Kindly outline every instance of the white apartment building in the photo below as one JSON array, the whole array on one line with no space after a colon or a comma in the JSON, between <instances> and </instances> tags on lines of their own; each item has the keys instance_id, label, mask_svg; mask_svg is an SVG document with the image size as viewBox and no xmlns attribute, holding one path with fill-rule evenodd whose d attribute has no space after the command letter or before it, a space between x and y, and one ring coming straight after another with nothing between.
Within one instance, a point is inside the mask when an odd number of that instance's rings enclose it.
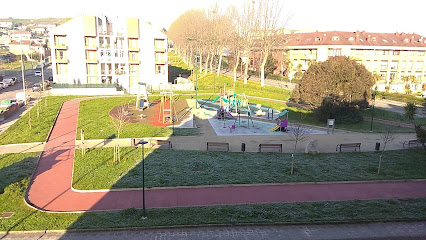
<instances>
[{"instance_id":1,"label":"white apartment building","mask_svg":"<svg viewBox=\"0 0 426 240\"><path fill-rule=\"evenodd\" d=\"M167 36L161 31L154 29L151 25L136 18L126 18L102 16L95 16L81 15L53 29L50 33L50 39L53 77L56 83L75 84L114 84L122 86L128 93L136 93L140 84L153 85L168 84Z\"/></svg>"}]
</instances>

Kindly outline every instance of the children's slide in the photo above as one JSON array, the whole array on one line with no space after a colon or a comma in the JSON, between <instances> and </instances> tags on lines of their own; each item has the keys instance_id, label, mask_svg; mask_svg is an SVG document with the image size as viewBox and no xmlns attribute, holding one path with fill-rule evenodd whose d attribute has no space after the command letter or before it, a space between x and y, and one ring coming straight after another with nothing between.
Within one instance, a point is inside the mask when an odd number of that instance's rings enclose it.
<instances>
[{"instance_id":1,"label":"children's slide","mask_svg":"<svg viewBox=\"0 0 426 240\"><path fill-rule=\"evenodd\" d=\"M227 113L229 117L233 120L237 120L236 119L229 111L225 112Z\"/></svg>"},{"instance_id":2,"label":"children's slide","mask_svg":"<svg viewBox=\"0 0 426 240\"><path fill-rule=\"evenodd\" d=\"M279 129L280 127L281 126L277 125L276 126L270 129L268 130L272 132L273 132Z\"/></svg>"}]
</instances>

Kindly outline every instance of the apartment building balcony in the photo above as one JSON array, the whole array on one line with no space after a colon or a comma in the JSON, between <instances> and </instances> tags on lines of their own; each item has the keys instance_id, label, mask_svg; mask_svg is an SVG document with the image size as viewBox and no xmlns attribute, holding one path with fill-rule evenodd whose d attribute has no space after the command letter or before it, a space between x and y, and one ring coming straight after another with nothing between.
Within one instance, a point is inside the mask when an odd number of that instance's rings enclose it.
<instances>
[{"instance_id":1,"label":"apartment building balcony","mask_svg":"<svg viewBox=\"0 0 426 240\"><path fill-rule=\"evenodd\" d=\"M91 59L86 59L87 64L88 63L97 64L99 61L95 58Z\"/></svg>"},{"instance_id":2,"label":"apartment building balcony","mask_svg":"<svg viewBox=\"0 0 426 240\"><path fill-rule=\"evenodd\" d=\"M167 49L163 47L159 47L155 46L154 51L157 52L165 52L166 50Z\"/></svg>"},{"instance_id":3,"label":"apartment building balcony","mask_svg":"<svg viewBox=\"0 0 426 240\"><path fill-rule=\"evenodd\" d=\"M96 50L99 48L95 45L89 45L91 46L87 45L85 47L86 50Z\"/></svg>"},{"instance_id":4,"label":"apartment building balcony","mask_svg":"<svg viewBox=\"0 0 426 240\"><path fill-rule=\"evenodd\" d=\"M166 64L166 60L164 59L155 59L155 64Z\"/></svg>"},{"instance_id":5,"label":"apartment building balcony","mask_svg":"<svg viewBox=\"0 0 426 240\"><path fill-rule=\"evenodd\" d=\"M67 50L68 48L66 44L62 43L55 43L54 47L56 48L54 49L63 50Z\"/></svg>"},{"instance_id":6,"label":"apartment building balcony","mask_svg":"<svg viewBox=\"0 0 426 240\"><path fill-rule=\"evenodd\" d=\"M57 58L55 59L56 63L68 63L69 62L67 58Z\"/></svg>"},{"instance_id":7,"label":"apartment building balcony","mask_svg":"<svg viewBox=\"0 0 426 240\"><path fill-rule=\"evenodd\" d=\"M140 48L138 47L129 46L128 49L128 51L136 52L140 51Z\"/></svg>"},{"instance_id":8,"label":"apartment building balcony","mask_svg":"<svg viewBox=\"0 0 426 240\"><path fill-rule=\"evenodd\" d=\"M131 64L139 64L140 63L139 59L130 59L127 61Z\"/></svg>"}]
</instances>

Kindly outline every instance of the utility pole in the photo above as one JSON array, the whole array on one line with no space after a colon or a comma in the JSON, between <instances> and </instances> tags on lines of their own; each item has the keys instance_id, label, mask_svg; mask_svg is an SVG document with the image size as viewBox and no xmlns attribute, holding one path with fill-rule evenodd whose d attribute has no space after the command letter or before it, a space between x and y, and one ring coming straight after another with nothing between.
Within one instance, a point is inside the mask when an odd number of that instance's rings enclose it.
<instances>
[{"instance_id":1,"label":"utility pole","mask_svg":"<svg viewBox=\"0 0 426 240\"><path fill-rule=\"evenodd\" d=\"M23 83L24 99L24 105L28 104L25 102L27 101L26 94L25 77L24 71L23 56L22 41L22 37L20 40L21 56L21 65L22 79Z\"/></svg>"}]
</instances>

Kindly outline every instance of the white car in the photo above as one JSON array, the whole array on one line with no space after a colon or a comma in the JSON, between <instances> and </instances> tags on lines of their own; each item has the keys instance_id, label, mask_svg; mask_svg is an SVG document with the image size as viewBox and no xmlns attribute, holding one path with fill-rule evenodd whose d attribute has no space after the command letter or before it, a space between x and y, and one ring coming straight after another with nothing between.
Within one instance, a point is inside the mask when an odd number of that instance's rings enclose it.
<instances>
[{"instance_id":1,"label":"white car","mask_svg":"<svg viewBox=\"0 0 426 240\"><path fill-rule=\"evenodd\" d=\"M36 70L35 72L35 76L42 76L41 71L40 70Z\"/></svg>"},{"instance_id":2,"label":"white car","mask_svg":"<svg viewBox=\"0 0 426 240\"><path fill-rule=\"evenodd\" d=\"M4 90L6 88L10 85L7 83L2 81L1 83L0 81L0 84Z\"/></svg>"}]
</instances>

